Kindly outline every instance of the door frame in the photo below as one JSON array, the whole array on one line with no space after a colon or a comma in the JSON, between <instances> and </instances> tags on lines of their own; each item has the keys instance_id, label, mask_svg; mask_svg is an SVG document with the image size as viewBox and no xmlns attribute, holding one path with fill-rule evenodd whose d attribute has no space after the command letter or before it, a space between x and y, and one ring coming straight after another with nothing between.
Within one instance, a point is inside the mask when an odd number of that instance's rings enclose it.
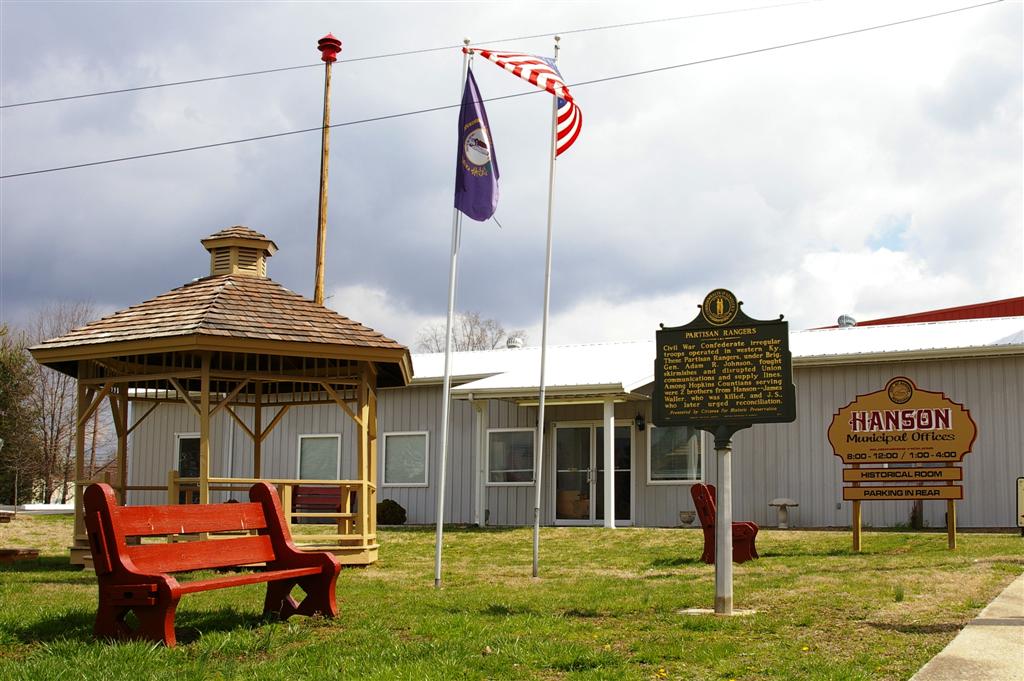
<instances>
[{"instance_id":1,"label":"door frame","mask_svg":"<svg viewBox=\"0 0 1024 681\"><path fill-rule=\"evenodd\" d=\"M596 503L598 490L597 475L597 430L605 425L603 419L588 419L584 420L556 421L550 422L545 455L550 464L547 474L551 482L548 495L551 512L552 523L557 526L601 526L605 518L596 516ZM557 519L557 428L579 428L587 427L590 431L590 441L591 457L594 473L590 483L592 491L590 505L590 519ZM633 526L635 522L636 498L636 434L631 419L616 419L614 427L628 427L630 435L630 519L615 519L617 526Z\"/></svg>"}]
</instances>

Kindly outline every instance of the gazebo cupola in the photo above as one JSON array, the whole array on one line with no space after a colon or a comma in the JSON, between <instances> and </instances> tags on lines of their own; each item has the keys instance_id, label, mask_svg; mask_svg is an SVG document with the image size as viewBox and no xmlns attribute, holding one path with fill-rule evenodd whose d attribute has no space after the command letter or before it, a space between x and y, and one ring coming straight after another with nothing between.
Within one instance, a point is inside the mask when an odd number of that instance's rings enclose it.
<instances>
[{"instance_id":1,"label":"gazebo cupola","mask_svg":"<svg viewBox=\"0 0 1024 681\"><path fill-rule=\"evenodd\" d=\"M267 274L266 260L278 250L276 244L265 235L243 226L237 225L219 231L200 241L210 254L210 276L234 274L266 278Z\"/></svg>"}]
</instances>

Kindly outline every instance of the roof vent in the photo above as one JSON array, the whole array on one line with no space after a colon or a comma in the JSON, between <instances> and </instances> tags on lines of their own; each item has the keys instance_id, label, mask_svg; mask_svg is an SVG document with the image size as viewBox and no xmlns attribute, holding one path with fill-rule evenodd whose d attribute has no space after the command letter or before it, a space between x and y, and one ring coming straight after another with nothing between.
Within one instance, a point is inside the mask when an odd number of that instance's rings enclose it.
<instances>
[{"instance_id":1,"label":"roof vent","mask_svg":"<svg viewBox=\"0 0 1024 681\"><path fill-rule=\"evenodd\" d=\"M509 349L518 349L524 347L524 342L522 338L518 336L509 336L506 342L506 347Z\"/></svg>"},{"instance_id":2,"label":"roof vent","mask_svg":"<svg viewBox=\"0 0 1024 681\"><path fill-rule=\"evenodd\" d=\"M265 235L243 226L236 225L219 231L202 240L203 245L211 254L211 276L233 274L267 278L266 259L272 256L277 250L276 244Z\"/></svg>"},{"instance_id":3,"label":"roof vent","mask_svg":"<svg viewBox=\"0 0 1024 681\"><path fill-rule=\"evenodd\" d=\"M838 318L837 323L840 328L848 328L857 326L857 321L851 316L847 314L843 314Z\"/></svg>"}]
</instances>

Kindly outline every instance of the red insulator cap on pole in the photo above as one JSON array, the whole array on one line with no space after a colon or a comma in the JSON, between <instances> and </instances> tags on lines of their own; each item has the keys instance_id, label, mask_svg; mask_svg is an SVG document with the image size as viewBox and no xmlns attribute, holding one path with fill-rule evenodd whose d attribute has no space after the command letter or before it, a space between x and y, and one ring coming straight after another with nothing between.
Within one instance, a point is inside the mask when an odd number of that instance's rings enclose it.
<instances>
[{"instance_id":1,"label":"red insulator cap on pole","mask_svg":"<svg viewBox=\"0 0 1024 681\"><path fill-rule=\"evenodd\" d=\"M342 42L329 33L318 41L318 48L322 53L322 61L332 63L337 60L337 54L342 50Z\"/></svg>"}]
</instances>

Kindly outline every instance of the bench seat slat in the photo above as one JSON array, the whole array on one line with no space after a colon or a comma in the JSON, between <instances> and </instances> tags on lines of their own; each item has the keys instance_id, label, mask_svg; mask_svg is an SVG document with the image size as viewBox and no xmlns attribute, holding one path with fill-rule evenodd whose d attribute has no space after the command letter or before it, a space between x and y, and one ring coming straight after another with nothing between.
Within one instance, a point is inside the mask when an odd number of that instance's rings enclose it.
<instances>
[{"instance_id":1,"label":"bench seat slat","mask_svg":"<svg viewBox=\"0 0 1024 681\"><path fill-rule=\"evenodd\" d=\"M309 567L259 572L250 572L236 575L179 583L179 592L183 594L188 593L193 593L221 588L294 578L318 574L323 570L319 567Z\"/></svg>"},{"instance_id":2,"label":"bench seat slat","mask_svg":"<svg viewBox=\"0 0 1024 681\"><path fill-rule=\"evenodd\" d=\"M270 537L265 535L229 539L201 541L173 544L146 544L127 547L127 554L138 569L148 573L164 573L233 566L273 561L275 557Z\"/></svg>"},{"instance_id":3,"label":"bench seat slat","mask_svg":"<svg viewBox=\"0 0 1024 681\"><path fill-rule=\"evenodd\" d=\"M125 536L153 536L158 535L260 529L268 527L260 503L242 503L203 505L147 506L120 506L112 509L116 524Z\"/></svg>"}]
</instances>

